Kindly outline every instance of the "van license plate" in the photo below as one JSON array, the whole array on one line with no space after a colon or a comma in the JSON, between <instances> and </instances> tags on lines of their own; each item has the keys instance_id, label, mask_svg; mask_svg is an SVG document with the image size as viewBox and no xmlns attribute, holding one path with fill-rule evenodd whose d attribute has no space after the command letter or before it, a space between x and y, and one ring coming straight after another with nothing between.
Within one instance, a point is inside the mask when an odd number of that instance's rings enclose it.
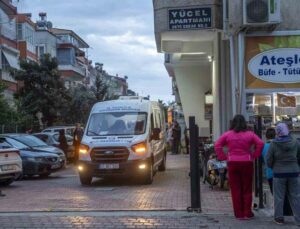
<instances>
[{"instance_id":1,"label":"van license plate","mask_svg":"<svg viewBox=\"0 0 300 229\"><path fill-rule=\"evenodd\" d=\"M2 171L10 171L15 170L15 166L13 165L4 165L1 167Z\"/></svg>"},{"instance_id":2,"label":"van license plate","mask_svg":"<svg viewBox=\"0 0 300 229\"><path fill-rule=\"evenodd\" d=\"M119 164L118 163L114 163L112 164L101 164L99 165L99 169L119 169Z\"/></svg>"}]
</instances>

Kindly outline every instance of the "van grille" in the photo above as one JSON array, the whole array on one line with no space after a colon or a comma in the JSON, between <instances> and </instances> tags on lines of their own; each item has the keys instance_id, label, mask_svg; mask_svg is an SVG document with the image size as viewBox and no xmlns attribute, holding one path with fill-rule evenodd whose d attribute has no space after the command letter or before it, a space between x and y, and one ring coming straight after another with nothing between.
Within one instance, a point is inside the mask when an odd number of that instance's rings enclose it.
<instances>
[{"instance_id":1,"label":"van grille","mask_svg":"<svg viewBox=\"0 0 300 229\"><path fill-rule=\"evenodd\" d=\"M129 156L129 152L127 148L94 148L91 153L91 158L93 162L122 162L127 161L127 160Z\"/></svg>"}]
</instances>

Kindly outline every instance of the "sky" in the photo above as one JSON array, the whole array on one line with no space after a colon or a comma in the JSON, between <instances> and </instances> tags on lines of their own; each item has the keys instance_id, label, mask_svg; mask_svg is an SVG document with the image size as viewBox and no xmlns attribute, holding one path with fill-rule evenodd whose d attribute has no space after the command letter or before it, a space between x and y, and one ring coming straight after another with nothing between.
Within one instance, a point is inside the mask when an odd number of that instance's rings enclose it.
<instances>
[{"instance_id":1,"label":"sky","mask_svg":"<svg viewBox=\"0 0 300 229\"><path fill-rule=\"evenodd\" d=\"M144 96L150 95L151 100L156 100L161 99L166 102L174 100L171 90L171 79L168 75L163 63L164 59L163 54L157 54L154 36L153 9L152 0L19 0L15 0L19 13L32 13L32 20L35 21L39 18L37 13L42 12L47 12L47 19L53 23L53 27L67 29L71 29L85 40L89 45L88 58L94 62L104 63L104 69L109 73L113 75L117 74L122 77L126 75L129 77L128 82L129 88Z\"/></svg>"}]
</instances>

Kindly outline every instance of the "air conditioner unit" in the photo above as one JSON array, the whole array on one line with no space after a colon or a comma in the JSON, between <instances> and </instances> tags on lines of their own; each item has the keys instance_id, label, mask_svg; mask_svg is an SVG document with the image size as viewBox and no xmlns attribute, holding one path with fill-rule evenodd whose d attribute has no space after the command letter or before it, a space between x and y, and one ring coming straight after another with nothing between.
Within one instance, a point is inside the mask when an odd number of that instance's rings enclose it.
<instances>
[{"instance_id":1,"label":"air conditioner unit","mask_svg":"<svg viewBox=\"0 0 300 229\"><path fill-rule=\"evenodd\" d=\"M282 0L243 0L243 23L244 25L253 26L262 26L276 24L280 23L281 22L280 1Z\"/></svg>"}]
</instances>

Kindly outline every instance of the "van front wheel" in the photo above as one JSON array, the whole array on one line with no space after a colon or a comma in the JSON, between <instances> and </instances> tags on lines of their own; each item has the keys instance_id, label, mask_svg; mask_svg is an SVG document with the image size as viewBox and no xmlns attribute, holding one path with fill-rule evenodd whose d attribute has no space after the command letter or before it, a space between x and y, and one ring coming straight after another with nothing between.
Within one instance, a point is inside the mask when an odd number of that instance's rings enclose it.
<instances>
[{"instance_id":1,"label":"van front wheel","mask_svg":"<svg viewBox=\"0 0 300 229\"><path fill-rule=\"evenodd\" d=\"M79 175L80 179L81 185L87 186L91 185L92 179L92 177L91 176L87 176L79 174L81 175Z\"/></svg>"},{"instance_id":2,"label":"van front wheel","mask_svg":"<svg viewBox=\"0 0 300 229\"><path fill-rule=\"evenodd\" d=\"M143 179L143 183L147 185L148 185L152 184L153 180L154 173L153 168L153 164L154 163L150 162L148 164L148 169Z\"/></svg>"}]
</instances>

